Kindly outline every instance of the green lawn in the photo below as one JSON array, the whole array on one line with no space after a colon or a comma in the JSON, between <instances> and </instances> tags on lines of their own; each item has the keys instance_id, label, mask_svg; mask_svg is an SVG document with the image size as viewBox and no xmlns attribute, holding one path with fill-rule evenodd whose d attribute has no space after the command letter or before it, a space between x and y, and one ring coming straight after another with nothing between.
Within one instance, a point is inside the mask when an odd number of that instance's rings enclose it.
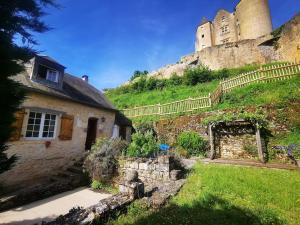
<instances>
[{"instance_id":1,"label":"green lawn","mask_svg":"<svg viewBox=\"0 0 300 225\"><path fill-rule=\"evenodd\" d=\"M180 225L241 225L278 225L283 224L298 225L300 221L300 171L293 171L240 167L234 166L208 165L198 164L190 175L186 184L176 197L173 198L168 205L158 211L153 211L142 205L141 202L137 202L130 207L127 214L121 216L116 220L109 221L108 225L128 225L132 224L143 225L165 225L169 224Z\"/></svg>"}]
</instances>

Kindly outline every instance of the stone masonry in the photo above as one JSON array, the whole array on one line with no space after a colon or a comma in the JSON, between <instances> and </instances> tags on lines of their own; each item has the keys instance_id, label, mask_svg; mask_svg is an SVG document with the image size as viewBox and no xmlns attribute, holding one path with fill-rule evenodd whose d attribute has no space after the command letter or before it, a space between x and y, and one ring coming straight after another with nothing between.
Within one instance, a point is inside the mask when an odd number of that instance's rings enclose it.
<instances>
[{"instance_id":1,"label":"stone masonry","mask_svg":"<svg viewBox=\"0 0 300 225\"><path fill-rule=\"evenodd\" d=\"M128 171L133 171L133 170L137 171L139 179L146 184L149 183L165 181L169 181L177 176L178 176L175 162L174 158L169 156L160 156L160 157L153 159L127 159L120 163L120 174L124 176L127 172Z\"/></svg>"}]
</instances>

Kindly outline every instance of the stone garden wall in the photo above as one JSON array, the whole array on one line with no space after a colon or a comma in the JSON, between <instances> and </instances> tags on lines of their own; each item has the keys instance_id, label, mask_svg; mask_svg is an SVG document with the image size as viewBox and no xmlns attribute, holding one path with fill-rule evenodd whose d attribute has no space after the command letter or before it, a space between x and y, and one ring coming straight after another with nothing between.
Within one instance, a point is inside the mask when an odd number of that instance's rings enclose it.
<instances>
[{"instance_id":1,"label":"stone garden wall","mask_svg":"<svg viewBox=\"0 0 300 225\"><path fill-rule=\"evenodd\" d=\"M177 164L174 158L169 156L161 156L154 159L125 159L120 162L120 175L123 176L129 171L137 171L140 180L145 183L149 183L165 181L176 180L180 176Z\"/></svg>"},{"instance_id":2,"label":"stone garden wall","mask_svg":"<svg viewBox=\"0 0 300 225\"><path fill-rule=\"evenodd\" d=\"M190 115L161 120L155 123L155 130L158 135L159 139L173 146L175 146L178 135L183 132L188 131L194 131L200 134L204 139L208 140L207 126L204 123L205 118L218 115L218 114L233 113L239 113L242 109L227 109L229 110L224 110L209 112L204 112L197 115ZM252 113L254 113L258 110L262 111L267 117L268 123L268 129L270 132L270 139L268 143L268 150L272 148L272 146L277 144L272 142L272 136L285 134L291 131L292 127L296 126L300 127L300 117L296 117L294 116L300 113L299 101L289 103L289 105L281 108L271 105L267 105L260 107L254 107L250 106L242 110ZM243 158L252 158L251 154L247 154L241 151L243 148L244 143L254 147L254 137L244 136L238 135L240 136L227 136L222 138L221 141L222 149L224 149L223 155L232 158L238 158L243 155ZM286 160L286 155L284 151L283 154L277 154L279 160ZM227 149L236 149L236 153L233 153Z\"/></svg>"},{"instance_id":3,"label":"stone garden wall","mask_svg":"<svg viewBox=\"0 0 300 225\"><path fill-rule=\"evenodd\" d=\"M220 137L219 144L219 157L227 159L250 159L254 158L257 154L257 146L256 139L255 135L247 134L243 134L241 135L227 135Z\"/></svg>"}]
</instances>

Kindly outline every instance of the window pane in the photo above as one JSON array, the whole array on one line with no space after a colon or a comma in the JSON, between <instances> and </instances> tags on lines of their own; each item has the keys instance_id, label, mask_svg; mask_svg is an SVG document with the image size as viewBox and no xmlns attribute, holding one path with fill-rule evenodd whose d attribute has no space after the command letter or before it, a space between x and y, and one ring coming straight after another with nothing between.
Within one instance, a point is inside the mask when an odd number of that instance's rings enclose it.
<instances>
[{"instance_id":1,"label":"window pane","mask_svg":"<svg viewBox=\"0 0 300 225\"><path fill-rule=\"evenodd\" d=\"M47 73L47 68L45 66L39 65L38 70L38 75L37 75L39 78L46 79Z\"/></svg>"},{"instance_id":2,"label":"window pane","mask_svg":"<svg viewBox=\"0 0 300 225\"><path fill-rule=\"evenodd\" d=\"M34 124L34 119L30 118L29 117L28 124Z\"/></svg>"},{"instance_id":3,"label":"window pane","mask_svg":"<svg viewBox=\"0 0 300 225\"><path fill-rule=\"evenodd\" d=\"M36 113L36 119L41 119L42 115L42 113Z\"/></svg>"},{"instance_id":4,"label":"window pane","mask_svg":"<svg viewBox=\"0 0 300 225\"><path fill-rule=\"evenodd\" d=\"M39 132L41 120L42 113L32 112L30 112L29 115L27 128L26 133L26 137L37 137L39 136Z\"/></svg>"},{"instance_id":5,"label":"window pane","mask_svg":"<svg viewBox=\"0 0 300 225\"><path fill-rule=\"evenodd\" d=\"M43 137L46 138L50 138L54 137L54 133L56 122L56 115L52 114L46 114L45 117L47 120L44 121L43 133Z\"/></svg>"},{"instance_id":6,"label":"window pane","mask_svg":"<svg viewBox=\"0 0 300 225\"><path fill-rule=\"evenodd\" d=\"M34 118L35 117L35 113L34 112L30 112L29 117Z\"/></svg>"},{"instance_id":7,"label":"window pane","mask_svg":"<svg viewBox=\"0 0 300 225\"><path fill-rule=\"evenodd\" d=\"M54 126L50 126L49 132L50 131L52 131L53 133L54 129Z\"/></svg>"}]
</instances>

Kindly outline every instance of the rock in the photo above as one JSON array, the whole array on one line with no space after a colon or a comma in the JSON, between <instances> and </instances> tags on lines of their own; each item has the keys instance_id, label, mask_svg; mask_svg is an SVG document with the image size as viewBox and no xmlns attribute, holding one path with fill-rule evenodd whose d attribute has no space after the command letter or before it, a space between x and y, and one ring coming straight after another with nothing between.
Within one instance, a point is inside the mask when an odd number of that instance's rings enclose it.
<instances>
[{"instance_id":1,"label":"rock","mask_svg":"<svg viewBox=\"0 0 300 225\"><path fill-rule=\"evenodd\" d=\"M126 181L133 182L138 181L138 172L135 170L127 170L126 173L126 178L125 176Z\"/></svg>"},{"instance_id":2,"label":"rock","mask_svg":"<svg viewBox=\"0 0 300 225\"><path fill-rule=\"evenodd\" d=\"M182 178L182 171L180 170L172 170L170 173L170 179L174 181L178 180Z\"/></svg>"}]
</instances>

